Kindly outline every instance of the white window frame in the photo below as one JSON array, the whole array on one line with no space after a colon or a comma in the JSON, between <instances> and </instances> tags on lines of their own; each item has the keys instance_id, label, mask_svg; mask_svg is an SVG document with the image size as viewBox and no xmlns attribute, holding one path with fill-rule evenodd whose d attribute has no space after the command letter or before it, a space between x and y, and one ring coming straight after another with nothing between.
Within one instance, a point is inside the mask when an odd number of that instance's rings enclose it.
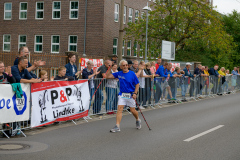
<instances>
[{"instance_id":1,"label":"white window frame","mask_svg":"<svg viewBox=\"0 0 240 160\"><path fill-rule=\"evenodd\" d=\"M79 12L79 1L70 1L70 5L69 8L70 6L69 10L70 8L69 13L69 19L78 19L79 15L78 16ZM71 2L78 2L78 9L71 9ZM77 18L71 18L71 11L77 11L78 12L77 16L78 14Z\"/></svg>"},{"instance_id":2,"label":"white window frame","mask_svg":"<svg viewBox=\"0 0 240 160\"><path fill-rule=\"evenodd\" d=\"M12 18L12 3L10 2L6 2L5 4L4 2L4 20L11 20ZM6 6L5 5L7 4L11 4L11 10L6 10ZM11 13L11 18L5 18L6 14L5 13Z\"/></svg>"},{"instance_id":3,"label":"white window frame","mask_svg":"<svg viewBox=\"0 0 240 160\"><path fill-rule=\"evenodd\" d=\"M3 51L8 52L10 52L11 48L11 35L9 34L4 34L3 37ZM9 44L10 46L10 50L4 50L4 46L5 44ZM6 36L10 36L10 42L4 42L5 37L4 39L4 37Z\"/></svg>"},{"instance_id":4,"label":"white window frame","mask_svg":"<svg viewBox=\"0 0 240 160\"><path fill-rule=\"evenodd\" d=\"M43 51L43 35L35 35L34 46L34 52L38 53L42 53ZM36 39L37 36L41 36L42 38L42 43L40 43L38 42L37 44ZM36 51L36 45L42 45L42 51Z\"/></svg>"},{"instance_id":5,"label":"white window frame","mask_svg":"<svg viewBox=\"0 0 240 160\"><path fill-rule=\"evenodd\" d=\"M44 2L40 1L39 2L36 2L36 6L35 19L41 20L44 19ZM38 10L37 8L37 4L39 3L43 3L43 9ZM43 18L37 18L37 13L39 12L43 12Z\"/></svg>"},{"instance_id":6,"label":"white window frame","mask_svg":"<svg viewBox=\"0 0 240 160\"><path fill-rule=\"evenodd\" d=\"M124 6L124 14L123 23L126 24L126 18L127 12L127 8L128 7Z\"/></svg>"},{"instance_id":7,"label":"white window frame","mask_svg":"<svg viewBox=\"0 0 240 160\"><path fill-rule=\"evenodd\" d=\"M69 35L68 47L68 51L70 51L70 46L76 46L76 51L74 52L77 52L77 48L78 36L76 35ZM77 38L77 42L75 43L70 43L70 37L72 36L76 36Z\"/></svg>"},{"instance_id":8,"label":"white window frame","mask_svg":"<svg viewBox=\"0 0 240 160\"><path fill-rule=\"evenodd\" d=\"M52 35L51 38L51 53L60 53L60 35ZM52 51L53 47L52 46L55 45L59 45L59 52L54 52ZM59 38L59 43L53 43L53 36L58 36Z\"/></svg>"},{"instance_id":9,"label":"white window frame","mask_svg":"<svg viewBox=\"0 0 240 160\"><path fill-rule=\"evenodd\" d=\"M19 19L22 20L26 20L27 18L27 10L26 10L21 10L21 4L26 3L27 4L27 8L28 10L28 3L26 2L20 2L19 11ZM21 18L21 13L24 13L22 12L26 12L26 18Z\"/></svg>"},{"instance_id":10,"label":"white window frame","mask_svg":"<svg viewBox=\"0 0 240 160\"><path fill-rule=\"evenodd\" d=\"M122 56L124 56L125 50L125 40L123 40L122 52Z\"/></svg>"},{"instance_id":11,"label":"white window frame","mask_svg":"<svg viewBox=\"0 0 240 160\"><path fill-rule=\"evenodd\" d=\"M19 35L18 42L18 49L19 49L21 44L25 45L26 46L27 39L27 35ZM20 42L20 38L21 36L25 36L26 38L26 42Z\"/></svg>"},{"instance_id":12,"label":"white window frame","mask_svg":"<svg viewBox=\"0 0 240 160\"><path fill-rule=\"evenodd\" d=\"M113 39L113 43L115 39L117 40L117 42L115 46L114 43L113 44L113 49L116 48L116 54L113 53L113 55L117 55L118 53L118 47L117 49L118 45L118 38L115 38Z\"/></svg>"},{"instance_id":13,"label":"white window frame","mask_svg":"<svg viewBox=\"0 0 240 160\"><path fill-rule=\"evenodd\" d=\"M119 22L119 6L121 6L117 3L115 3L114 8L114 20L115 22ZM116 19L116 17L117 17L117 18Z\"/></svg>"},{"instance_id":14,"label":"white window frame","mask_svg":"<svg viewBox=\"0 0 240 160\"><path fill-rule=\"evenodd\" d=\"M52 19L61 19L61 1L53 1L52 6ZM59 2L60 4L60 9L54 9L54 4L55 2ZM60 18L54 18L54 12L60 12Z\"/></svg>"},{"instance_id":15,"label":"white window frame","mask_svg":"<svg viewBox=\"0 0 240 160\"><path fill-rule=\"evenodd\" d=\"M131 47L132 43L131 45L132 41L130 39L127 43L127 56L131 56L131 51L132 53ZM128 47L128 43L130 42L130 47ZM128 51L130 51L130 55L128 55Z\"/></svg>"},{"instance_id":16,"label":"white window frame","mask_svg":"<svg viewBox=\"0 0 240 160\"><path fill-rule=\"evenodd\" d=\"M140 14L139 10L135 10L135 22L137 22L139 18L139 12ZM136 13L138 13L137 15L136 17Z\"/></svg>"},{"instance_id":17,"label":"white window frame","mask_svg":"<svg viewBox=\"0 0 240 160\"><path fill-rule=\"evenodd\" d=\"M134 57L137 57L138 47L138 42L135 42L134 43L134 53L135 51L136 55L133 54ZM135 43L136 43L136 49L135 47Z\"/></svg>"},{"instance_id":18,"label":"white window frame","mask_svg":"<svg viewBox=\"0 0 240 160\"><path fill-rule=\"evenodd\" d=\"M128 22L133 22L133 17L132 19L133 15L133 9L131 8L129 8L129 11ZM130 19L131 17L131 21ZM131 11L131 12L130 13L130 11ZM130 16L130 14L131 14L131 15Z\"/></svg>"}]
</instances>

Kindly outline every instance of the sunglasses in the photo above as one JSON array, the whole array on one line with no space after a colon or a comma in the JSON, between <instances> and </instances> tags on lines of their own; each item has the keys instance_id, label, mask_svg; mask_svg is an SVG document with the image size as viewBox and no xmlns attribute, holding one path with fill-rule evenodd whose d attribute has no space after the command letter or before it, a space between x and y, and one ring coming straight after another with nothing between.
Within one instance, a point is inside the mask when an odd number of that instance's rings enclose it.
<instances>
[{"instance_id":1,"label":"sunglasses","mask_svg":"<svg viewBox=\"0 0 240 160\"><path fill-rule=\"evenodd\" d=\"M128 64L124 64L126 65L122 65L123 67L128 66Z\"/></svg>"}]
</instances>

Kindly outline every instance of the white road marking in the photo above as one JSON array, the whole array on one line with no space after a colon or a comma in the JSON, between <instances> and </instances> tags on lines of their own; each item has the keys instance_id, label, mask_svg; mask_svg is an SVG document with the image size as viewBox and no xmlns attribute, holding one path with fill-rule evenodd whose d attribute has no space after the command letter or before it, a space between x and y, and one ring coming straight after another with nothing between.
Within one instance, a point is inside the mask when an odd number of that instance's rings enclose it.
<instances>
[{"instance_id":1,"label":"white road marking","mask_svg":"<svg viewBox=\"0 0 240 160\"><path fill-rule=\"evenodd\" d=\"M185 140L183 141L188 142L189 142L202 136L214 131L223 127L224 127L224 125L220 125L216 127L201 133L192 137Z\"/></svg>"}]
</instances>

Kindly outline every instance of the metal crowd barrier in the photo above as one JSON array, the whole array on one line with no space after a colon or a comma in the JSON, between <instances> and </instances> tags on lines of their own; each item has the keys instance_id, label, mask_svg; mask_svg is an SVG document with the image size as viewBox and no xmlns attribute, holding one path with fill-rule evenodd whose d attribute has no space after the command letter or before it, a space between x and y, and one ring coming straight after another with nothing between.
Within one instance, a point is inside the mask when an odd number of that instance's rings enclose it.
<instances>
[{"instance_id":1,"label":"metal crowd barrier","mask_svg":"<svg viewBox=\"0 0 240 160\"><path fill-rule=\"evenodd\" d=\"M209 98L214 97L217 95L224 95L234 93L240 89L240 76L232 76L231 75L224 77L218 77L212 76L202 77L198 76L194 77L162 78L164 77L145 78L140 86L138 95L137 100L139 106L147 108L148 107L155 109L155 107L160 107L164 104L171 103L181 103L186 101L193 100L197 101L202 98L209 97ZM115 79L91 79L88 84L89 86L90 99L89 110L89 116L94 115L109 114L113 114L117 111L118 97L119 90L120 86L119 81ZM30 116L28 121L16 122L9 123L5 124L0 124L0 133L2 132L5 136L9 138L6 132L12 133L13 135L18 134L22 134L26 136L22 131L26 129L31 129ZM127 107L124 110L130 113ZM163 93L164 89L166 91L165 96ZM163 102L163 98L168 99ZM32 106L30 104L30 111Z\"/></svg>"}]
</instances>

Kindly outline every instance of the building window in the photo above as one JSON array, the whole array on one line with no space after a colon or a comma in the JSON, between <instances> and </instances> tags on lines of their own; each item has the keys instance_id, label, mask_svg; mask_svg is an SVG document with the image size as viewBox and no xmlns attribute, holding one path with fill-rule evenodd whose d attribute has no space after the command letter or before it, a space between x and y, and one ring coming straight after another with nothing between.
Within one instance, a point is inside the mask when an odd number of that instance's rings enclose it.
<instances>
[{"instance_id":1,"label":"building window","mask_svg":"<svg viewBox=\"0 0 240 160\"><path fill-rule=\"evenodd\" d=\"M78 19L78 3L80 2L76 1L70 1L70 19Z\"/></svg>"},{"instance_id":2,"label":"building window","mask_svg":"<svg viewBox=\"0 0 240 160\"><path fill-rule=\"evenodd\" d=\"M11 45L11 35L3 35L3 51L10 51Z\"/></svg>"},{"instance_id":3,"label":"building window","mask_svg":"<svg viewBox=\"0 0 240 160\"><path fill-rule=\"evenodd\" d=\"M138 52L137 48L138 50L137 46L138 46L137 42L134 42L134 55L132 55L136 57L137 55L137 50Z\"/></svg>"},{"instance_id":4,"label":"building window","mask_svg":"<svg viewBox=\"0 0 240 160\"><path fill-rule=\"evenodd\" d=\"M135 23L138 22L139 15L139 11L137 10L135 10Z\"/></svg>"},{"instance_id":5,"label":"building window","mask_svg":"<svg viewBox=\"0 0 240 160\"><path fill-rule=\"evenodd\" d=\"M77 52L77 36L69 36L69 40L68 51L73 51Z\"/></svg>"},{"instance_id":6,"label":"building window","mask_svg":"<svg viewBox=\"0 0 240 160\"><path fill-rule=\"evenodd\" d=\"M127 10L127 8L128 7L124 6L124 16L123 23L126 24L126 16L127 12L126 14Z\"/></svg>"},{"instance_id":7,"label":"building window","mask_svg":"<svg viewBox=\"0 0 240 160\"><path fill-rule=\"evenodd\" d=\"M117 55L117 50L118 40L119 39L115 38L113 40L113 55Z\"/></svg>"},{"instance_id":8,"label":"building window","mask_svg":"<svg viewBox=\"0 0 240 160\"><path fill-rule=\"evenodd\" d=\"M36 2L36 19L43 19L44 17L44 2Z\"/></svg>"},{"instance_id":9,"label":"building window","mask_svg":"<svg viewBox=\"0 0 240 160\"><path fill-rule=\"evenodd\" d=\"M51 42L51 53L59 53L60 45L60 36L56 35L54 35L53 37L52 35Z\"/></svg>"},{"instance_id":10,"label":"building window","mask_svg":"<svg viewBox=\"0 0 240 160\"><path fill-rule=\"evenodd\" d=\"M27 9L28 5L27 7L27 2L20 2L20 8L19 19L27 19Z\"/></svg>"},{"instance_id":11,"label":"building window","mask_svg":"<svg viewBox=\"0 0 240 160\"><path fill-rule=\"evenodd\" d=\"M127 42L127 56L131 56L131 40Z\"/></svg>"},{"instance_id":12,"label":"building window","mask_svg":"<svg viewBox=\"0 0 240 160\"><path fill-rule=\"evenodd\" d=\"M115 2L115 8L114 17L114 21L117 22L119 21L119 4L116 4Z\"/></svg>"},{"instance_id":13,"label":"building window","mask_svg":"<svg viewBox=\"0 0 240 160\"><path fill-rule=\"evenodd\" d=\"M26 46L26 42L27 36L25 35L19 35L19 48L23 47L21 46Z\"/></svg>"},{"instance_id":14,"label":"building window","mask_svg":"<svg viewBox=\"0 0 240 160\"><path fill-rule=\"evenodd\" d=\"M52 8L53 6L52 11L52 19L60 19L61 17L61 2L57 2L55 1L54 0L53 4Z\"/></svg>"},{"instance_id":15,"label":"building window","mask_svg":"<svg viewBox=\"0 0 240 160\"><path fill-rule=\"evenodd\" d=\"M125 48L125 40L123 40L122 52L122 56L124 56Z\"/></svg>"},{"instance_id":16,"label":"building window","mask_svg":"<svg viewBox=\"0 0 240 160\"><path fill-rule=\"evenodd\" d=\"M129 8L129 14L128 21L131 22L132 22L133 10L132 8Z\"/></svg>"},{"instance_id":17,"label":"building window","mask_svg":"<svg viewBox=\"0 0 240 160\"><path fill-rule=\"evenodd\" d=\"M11 20L12 16L12 3L5 3L4 6L4 20Z\"/></svg>"},{"instance_id":18,"label":"building window","mask_svg":"<svg viewBox=\"0 0 240 160\"><path fill-rule=\"evenodd\" d=\"M35 48L34 46L34 52L42 52L43 50L43 36L41 35L35 35L35 46L34 44Z\"/></svg>"}]
</instances>

